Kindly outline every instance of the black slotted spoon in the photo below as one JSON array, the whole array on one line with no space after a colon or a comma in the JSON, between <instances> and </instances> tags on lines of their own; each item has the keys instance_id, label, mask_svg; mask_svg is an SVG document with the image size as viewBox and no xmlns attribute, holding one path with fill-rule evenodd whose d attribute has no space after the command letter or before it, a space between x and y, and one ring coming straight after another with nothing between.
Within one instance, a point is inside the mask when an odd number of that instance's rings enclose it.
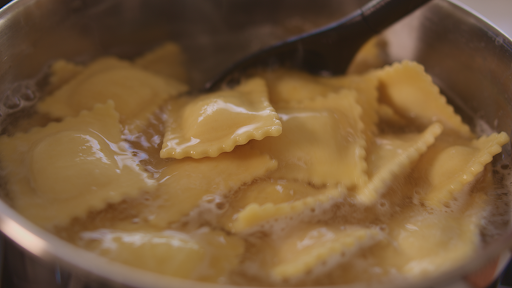
<instances>
[{"instance_id":1,"label":"black slotted spoon","mask_svg":"<svg viewBox=\"0 0 512 288\"><path fill-rule=\"evenodd\" d=\"M353 13L334 23L320 29L294 37L256 52L242 59L231 66L210 82L205 85L205 91L212 91L218 89L225 83L233 81L237 82L248 69L273 65L283 65L304 70L314 74L327 73L334 75L345 73L352 59L361 46L373 36L379 33L394 23L431 0L374 0Z\"/></svg>"}]
</instances>

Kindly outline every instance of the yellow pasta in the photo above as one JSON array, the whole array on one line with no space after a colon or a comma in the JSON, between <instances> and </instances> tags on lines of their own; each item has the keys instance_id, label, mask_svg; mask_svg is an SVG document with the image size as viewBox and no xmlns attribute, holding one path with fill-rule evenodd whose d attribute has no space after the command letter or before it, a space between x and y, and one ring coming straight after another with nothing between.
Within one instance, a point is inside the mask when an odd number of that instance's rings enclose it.
<instances>
[{"instance_id":1,"label":"yellow pasta","mask_svg":"<svg viewBox=\"0 0 512 288\"><path fill-rule=\"evenodd\" d=\"M426 152L428 147L434 143L435 139L442 131L443 126L435 122L420 135L411 134L399 135L383 135L376 138L374 148L369 154L368 161L370 181L367 186L357 191L357 199L364 204L373 204L383 192L394 182L396 177L402 176L408 172L412 165L414 165L421 155Z\"/></svg>"},{"instance_id":2,"label":"yellow pasta","mask_svg":"<svg viewBox=\"0 0 512 288\"><path fill-rule=\"evenodd\" d=\"M200 201L207 195L224 195L239 188L242 184L249 183L255 179L263 176L277 167L277 162L266 155L245 147L239 147L230 153L224 153L214 158L193 159L189 158L173 161L167 168L162 171L159 177L159 186L152 203L143 214L150 219L152 224L162 228L170 223L177 221L198 206Z\"/></svg>"},{"instance_id":3,"label":"yellow pasta","mask_svg":"<svg viewBox=\"0 0 512 288\"><path fill-rule=\"evenodd\" d=\"M232 229L233 222L237 217L239 212L243 211L243 209L251 204L263 205L269 203L276 205L284 203L296 201L309 197L323 194L326 190L315 188L301 182L290 181L286 180L265 179L256 182L235 192L232 196L228 198L229 202L229 208L222 216L219 222L228 229Z\"/></svg>"},{"instance_id":4,"label":"yellow pasta","mask_svg":"<svg viewBox=\"0 0 512 288\"><path fill-rule=\"evenodd\" d=\"M377 114L380 122L388 125L392 125L400 127L406 127L408 123L406 118L403 117L397 114L392 108L385 104L381 103L379 103L377 110Z\"/></svg>"},{"instance_id":5,"label":"yellow pasta","mask_svg":"<svg viewBox=\"0 0 512 288\"><path fill-rule=\"evenodd\" d=\"M295 103L292 108L278 111L283 125L283 133L278 137L268 138L261 141L250 141L250 146L258 150L263 151L279 162L279 168L270 175L277 179L292 179L312 183L316 185L331 184L340 184L349 187L365 184L367 180L366 171L366 164L364 160L366 143L362 132L363 128L360 119L361 109L356 102L356 93L351 90L344 90L323 98Z\"/></svg>"},{"instance_id":6,"label":"yellow pasta","mask_svg":"<svg viewBox=\"0 0 512 288\"><path fill-rule=\"evenodd\" d=\"M392 240L396 241L396 245L388 245L379 249L375 256L382 266L396 269L403 274L415 278L421 278L456 266L468 259L477 248L480 242L479 233L480 220L485 207L488 203L487 197L483 194L475 194L457 211L431 214L424 210L407 209L404 213L404 217L397 218L389 223L389 234ZM439 253L442 248L443 252Z\"/></svg>"},{"instance_id":7,"label":"yellow pasta","mask_svg":"<svg viewBox=\"0 0 512 288\"><path fill-rule=\"evenodd\" d=\"M354 57L351 62L347 70L346 74L359 74L364 73L372 69L376 69L385 65L387 59L385 51L386 42L382 36L378 35L368 40L360 49Z\"/></svg>"},{"instance_id":8,"label":"yellow pasta","mask_svg":"<svg viewBox=\"0 0 512 288\"><path fill-rule=\"evenodd\" d=\"M268 136L276 136L282 133L282 127L277 114L268 101L267 89L264 80L257 78L248 80L233 90L225 90L201 96L185 104L180 112L174 113L174 109L170 113L160 155L163 158L175 158L180 159L184 157L200 158L207 157L215 157L223 152L230 152L235 146L245 144L252 139L260 140Z\"/></svg>"},{"instance_id":9,"label":"yellow pasta","mask_svg":"<svg viewBox=\"0 0 512 288\"><path fill-rule=\"evenodd\" d=\"M106 105L96 105L92 111L85 111L75 118L69 118L59 123L52 123L43 128L35 128L24 134L18 134L9 138L4 136L0 138L0 159L9 179L9 190L16 209L35 223L46 228L67 223L74 217L84 216L88 211L102 208L109 203L115 203L127 197L132 197L144 191L152 191L156 185L140 167L121 141L121 128L119 122L119 115L115 112L113 103L109 101Z\"/></svg>"},{"instance_id":10,"label":"yellow pasta","mask_svg":"<svg viewBox=\"0 0 512 288\"><path fill-rule=\"evenodd\" d=\"M388 105L395 109L402 116L407 118L424 127L436 122L440 122L444 126L446 130L459 133L463 136L472 137L470 129L466 124L462 122L461 117L454 112L453 107L448 104L445 97L441 95L439 89L432 81L431 77L425 73L423 66L414 62L404 61L401 63L396 63L381 70L378 74L381 85L381 100Z\"/></svg>"},{"instance_id":11,"label":"yellow pasta","mask_svg":"<svg viewBox=\"0 0 512 288\"><path fill-rule=\"evenodd\" d=\"M83 232L81 241L77 244L100 255L127 265L170 276L210 282L218 282L231 270L237 265L244 250L244 241L235 236L230 236L220 231L215 231L204 229L186 233L172 230L157 231L140 228L138 231L130 231L103 229Z\"/></svg>"},{"instance_id":12,"label":"yellow pasta","mask_svg":"<svg viewBox=\"0 0 512 288\"><path fill-rule=\"evenodd\" d=\"M274 258L270 268L270 272L271 276L278 280L289 279L287 280L296 281L306 277L314 277L327 271L342 262L347 261L358 251L371 245L382 239L383 234L380 230L357 227L340 227L321 225L301 225L283 239L278 241Z\"/></svg>"},{"instance_id":13,"label":"yellow pasta","mask_svg":"<svg viewBox=\"0 0 512 288\"><path fill-rule=\"evenodd\" d=\"M270 102L276 107L281 109L285 108L294 107L294 103L317 99L328 96L329 94L336 93L343 89L348 89L355 90L359 96L355 99L362 109L361 120L364 125L364 133L369 140L372 135L376 133L376 123L378 118L376 114L378 93L377 89L378 83L378 78L376 73L369 73L362 75L353 75L333 77L316 77L300 71L281 69L277 69L258 74L266 79L269 87Z\"/></svg>"},{"instance_id":14,"label":"yellow pasta","mask_svg":"<svg viewBox=\"0 0 512 288\"><path fill-rule=\"evenodd\" d=\"M168 42L159 46L153 50L135 59L133 64L143 69L154 73L169 79L175 79L185 83L187 80L187 72L185 66L185 57L180 47L176 43Z\"/></svg>"},{"instance_id":15,"label":"yellow pasta","mask_svg":"<svg viewBox=\"0 0 512 288\"><path fill-rule=\"evenodd\" d=\"M54 91L64 85L70 81L84 70L84 67L64 60L59 60L52 64L50 69L51 71L51 75L49 79L49 84L47 88L48 91Z\"/></svg>"},{"instance_id":16,"label":"yellow pasta","mask_svg":"<svg viewBox=\"0 0 512 288\"><path fill-rule=\"evenodd\" d=\"M351 89L357 91L357 96L356 100L362 110L360 118L364 126L364 131L367 141L370 141L376 133L376 125L378 118L377 110L378 112L378 80L377 73L368 73L363 75L352 75L333 77L319 78L321 82L343 89Z\"/></svg>"},{"instance_id":17,"label":"yellow pasta","mask_svg":"<svg viewBox=\"0 0 512 288\"><path fill-rule=\"evenodd\" d=\"M463 190L464 186L474 180L477 175L483 171L485 165L492 161L492 157L501 152L501 146L509 142L509 137L503 132L499 134L494 133L489 136L483 136L477 140L469 141L458 140L461 142L454 145L454 141L449 139L443 138L430 149L415 168L416 172L417 186L421 193L426 204L433 207L441 207L448 202L454 200L459 192ZM429 181L420 180L425 178Z\"/></svg>"},{"instance_id":18,"label":"yellow pasta","mask_svg":"<svg viewBox=\"0 0 512 288\"><path fill-rule=\"evenodd\" d=\"M365 74L323 77L282 68L251 72L255 77L245 79L236 87L194 97L177 97L187 90L185 56L178 45L168 42L131 62L112 57L100 58L83 67L60 59L51 66L47 96L37 104L37 114L8 128L0 138L0 160L12 206L31 221L79 247L126 265L169 276L229 285L270 286L308 286L356 284L379 285L389 280L420 279L457 266L477 250L480 243L479 226L490 204L486 193L494 184L490 162L510 138L504 133L495 133L477 139L441 94L421 65L408 61L369 71L384 59L378 48L382 43L375 39L367 43L349 70Z\"/></svg>"},{"instance_id":19,"label":"yellow pasta","mask_svg":"<svg viewBox=\"0 0 512 288\"><path fill-rule=\"evenodd\" d=\"M114 102L121 118L121 122L125 124L145 124L150 114L166 100L187 90L187 85L172 79L166 79L133 66L131 63L111 57L105 57L94 61L90 64L80 73L59 89L39 103L37 107L40 112L45 113L55 118L74 117L82 111L91 109L94 105L106 103L109 99Z\"/></svg>"},{"instance_id":20,"label":"yellow pasta","mask_svg":"<svg viewBox=\"0 0 512 288\"><path fill-rule=\"evenodd\" d=\"M289 103L314 99L319 97L323 97L340 89L327 83L323 83L319 78L300 71L283 69L277 69L275 70L267 71L258 73L258 75L264 78L268 85L270 103L277 108L287 108Z\"/></svg>"},{"instance_id":21,"label":"yellow pasta","mask_svg":"<svg viewBox=\"0 0 512 288\"><path fill-rule=\"evenodd\" d=\"M295 201L287 202L278 204L268 203L261 205L253 203L245 207L237 216L234 220L230 230L236 233L246 233L251 232L260 227L268 221L281 218L287 219L299 216L304 213L321 211L323 209L330 206L332 203L341 199L346 195L346 190L343 188L331 188L318 195L308 197Z\"/></svg>"}]
</instances>

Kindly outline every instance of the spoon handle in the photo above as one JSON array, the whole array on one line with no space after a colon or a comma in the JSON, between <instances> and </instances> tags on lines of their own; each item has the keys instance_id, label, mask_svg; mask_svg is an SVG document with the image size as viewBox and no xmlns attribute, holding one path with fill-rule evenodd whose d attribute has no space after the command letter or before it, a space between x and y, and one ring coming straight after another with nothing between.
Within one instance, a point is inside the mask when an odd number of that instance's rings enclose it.
<instances>
[{"instance_id":1,"label":"spoon handle","mask_svg":"<svg viewBox=\"0 0 512 288\"><path fill-rule=\"evenodd\" d=\"M424 4L431 0L374 0L353 13L338 21L317 30L297 36L271 46L252 54L231 66L218 77L206 85L206 90L212 90L219 87L222 83L232 81L236 83L248 69L256 67L270 67L277 64L305 70L314 74L341 74L345 73L355 54L366 41Z\"/></svg>"},{"instance_id":2,"label":"spoon handle","mask_svg":"<svg viewBox=\"0 0 512 288\"><path fill-rule=\"evenodd\" d=\"M382 31L398 20L412 12L424 4L425 4L431 0L375 0L370 2L360 9L363 20L375 34Z\"/></svg>"}]
</instances>

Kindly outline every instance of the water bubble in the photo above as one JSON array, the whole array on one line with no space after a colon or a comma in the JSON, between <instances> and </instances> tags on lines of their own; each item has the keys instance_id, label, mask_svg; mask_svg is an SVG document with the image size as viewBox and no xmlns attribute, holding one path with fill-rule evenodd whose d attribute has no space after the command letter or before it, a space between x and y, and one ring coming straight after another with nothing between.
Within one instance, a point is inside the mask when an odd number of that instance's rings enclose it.
<instances>
[{"instance_id":1,"label":"water bubble","mask_svg":"<svg viewBox=\"0 0 512 288\"><path fill-rule=\"evenodd\" d=\"M5 98L3 102L4 107L8 108L9 109L16 109L20 107L21 105L21 99L18 97L11 94L8 94Z\"/></svg>"},{"instance_id":2,"label":"water bubble","mask_svg":"<svg viewBox=\"0 0 512 288\"><path fill-rule=\"evenodd\" d=\"M224 202L217 202L215 205L216 209L220 210L218 211L223 211L227 209L228 205Z\"/></svg>"},{"instance_id":3,"label":"water bubble","mask_svg":"<svg viewBox=\"0 0 512 288\"><path fill-rule=\"evenodd\" d=\"M206 195L203 197L203 201L207 203L211 203L210 204L214 202L215 202L216 198L215 195Z\"/></svg>"},{"instance_id":4,"label":"water bubble","mask_svg":"<svg viewBox=\"0 0 512 288\"><path fill-rule=\"evenodd\" d=\"M33 91L32 90L28 88L21 93L20 94L20 98L25 101L29 102L33 101L37 99L37 94Z\"/></svg>"}]
</instances>

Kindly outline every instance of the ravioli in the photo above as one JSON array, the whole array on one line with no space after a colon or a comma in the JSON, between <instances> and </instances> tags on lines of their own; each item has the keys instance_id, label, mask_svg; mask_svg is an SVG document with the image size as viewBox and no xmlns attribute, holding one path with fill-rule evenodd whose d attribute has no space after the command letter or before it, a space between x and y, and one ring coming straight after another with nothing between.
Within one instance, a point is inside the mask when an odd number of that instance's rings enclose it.
<instances>
[{"instance_id":1,"label":"ravioli","mask_svg":"<svg viewBox=\"0 0 512 288\"><path fill-rule=\"evenodd\" d=\"M478 139L470 141L459 140L457 144L454 139L446 138L442 138L428 151L415 168L415 175L417 183L417 187L423 196L423 200L428 206L440 208L447 203L457 198L457 194L462 191L464 186L474 180L477 175L483 171L485 165L491 162L493 156L501 152L501 146L510 141L509 137L503 132L499 134L494 133L489 136L483 136Z\"/></svg>"},{"instance_id":2,"label":"ravioli","mask_svg":"<svg viewBox=\"0 0 512 288\"><path fill-rule=\"evenodd\" d=\"M225 90L201 96L187 104L177 113L170 113L160 155L163 158L173 158L180 159L186 157L198 158L209 157L215 157L221 153L231 151L235 146L245 144L252 139L260 140L269 136L277 136L281 134L282 127L274 108L269 104L266 83L260 78L251 78L233 90Z\"/></svg>"},{"instance_id":3,"label":"ravioli","mask_svg":"<svg viewBox=\"0 0 512 288\"><path fill-rule=\"evenodd\" d=\"M384 51L385 51L386 42L382 36L378 35L369 39L360 49L356 54L352 60L347 70L346 74L361 74L373 69L379 68L385 65L387 58Z\"/></svg>"},{"instance_id":4,"label":"ravioli","mask_svg":"<svg viewBox=\"0 0 512 288\"><path fill-rule=\"evenodd\" d=\"M262 72L256 74L265 79L268 85L269 97L270 101L275 108L287 108L290 103L298 102L323 97L333 92L336 92L340 88L322 82L319 78L297 70L278 69Z\"/></svg>"},{"instance_id":5,"label":"ravioli","mask_svg":"<svg viewBox=\"0 0 512 288\"><path fill-rule=\"evenodd\" d=\"M378 50L378 39L367 43L348 69L365 74L323 77L281 68L257 71L235 88L193 97L179 97L186 89L185 53L175 44L169 42L130 62L106 56L83 66L61 60L52 64L47 94L37 106L37 113L3 132L13 137L0 136L0 163L4 171L10 204L29 220L77 246L126 265L169 276L236 286L261 286L378 285L392 281L417 280L457 266L475 253L481 243L479 225L502 212L484 214L504 197L492 189L492 206L486 194L500 178L489 163L509 139L505 133L476 138L441 94L421 65L407 61L377 70L367 71L384 60Z\"/></svg>"},{"instance_id":6,"label":"ravioli","mask_svg":"<svg viewBox=\"0 0 512 288\"><path fill-rule=\"evenodd\" d=\"M356 98L357 104L361 106L362 110L361 120L364 125L364 133L369 140L372 135L376 133L378 90L377 92L378 78L376 73L369 73L362 75L353 75L334 77L316 77L300 71L283 69L277 69L272 71L260 72L258 74L265 78L269 87L270 103L279 109L284 109L294 107L294 103L318 99L325 97L333 93L337 93L344 89L355 90L359 96Z\"/></svg>"},{"instance_id":7,"label":"ravioli","mask_svg":"<svg viewBox=\"0 0 512 288\"><path fill-rule=\"evenodd\" d=\"M84 216L88 211L100 209L111 203L119 202L126 197L132 197L144 191L152 191L157 184L139 166L121 140L121 130L118 113L114 109L114 104L110 101L103 105L96 105L92 111L85 111L75 118L68 118L59 123L51 123L43 128L34 128L25 134L17 134L9 138L4 136L0 138L0 158L4 170L9 180L8 185L15 209L35 223L46 228L67 223L74 217Z\"/></svg>"},{"instance_id":8,"label":"ravioli","mask_svg":"<svg viewBox=\"0 0 512 288\"><path fill-rule=\"evenodd\" d=\"M172 230L157 231L140 229L136 231L129 231L105 229L82 232L82 240L77 244L82 247L113 260L134 267L170 276L210 282L218 282L237 265L244 251L244 241L236 236L231 236L219 231L204 229L186 233Z\"/></svg>"},{"instance_id":9,"label":"ravioli","mask_svg":"<svg viewBox=\"0 0 512 288\"><path fill-rule=\"evenodd\" d=\"M325 192L325 190L316 188L301 182L271 179L262 179L248 186L243 187L228 197L229 207L226 212L222 215L220 221L225 228L232 230L233 222L237 217L238 213L251 204L256 204L261 206L265 204L270 203L275 205L295 201L309 197L319 195Z\"/></svg>"},{"instance_id":10,"label":"ravioli","mask_svg":"<svg viewBox=\"0 0 512 288\"><path fill-rule=\"evenodd\" d=\"M341 227L318 224L314 225L302 224L286 235L272 242L275 249L269 249L273 256L269 258L273 260L268 264L271 276L275 279L279 281L286 279L291 282L295 282L304 278L314 278L328 271L340 263L347 261L357 252L377 242L383 238L383 233L379 230L360 227Z\"/></svg>"},{"instance_id":11,"label":"ravioli","mask_svg":"<svg viewBox=\"0 0 512 288\"><path fill-rule=\"evenodd\" d=\"M425 127L435 122L440 122L446 130L455 132L466 137L473 137L469 127L462 121L461 117L454 112L453 107L448 104L445 97L440 93L439 89L432 81L431 77L425 73L423 66L417 63L408 61L404 61L384 68L378 72L380 82L381 96L381 101L395 109L400 115L409 119L421 126Z\"/></svg>"},{"instance_id":12,"label":"ravioli","mask_svg":"<svg viewBox=\"0 0 512 288\"><path fill-rule=\"evenodd\" d=\"M47 90L50 91L54 91L70 81L84 70L84 67L65 60L58 60L52 64L50 69L51 73Z\"/></svg>"},{"instance_id":13,"label":"ravioli","mask_svg":"<svg viewBox=\"0 0 512 288\"><path fill-rule=\"evenodd\" d=\"M163 78L135 67L131 63L111 57L105 57L94 61L90 64L80 73L55 92L40 102L37 107L38 111L59 119L77 116L81 111L91 109L94 105L106 103L109 99L114 102L123 124L144 124L150 114L166 100L188 90L187 86L176 80Z\"/></svg>"},{"instance_id":14,"label":"ravioli","mask_svg":"<svg viewBox=\"0 0 512 288\"><path fill-rule=\"evenodd\" d=\"M426 152L428 147L434 143L436 137L442 132L443 128L441 124L435 122L420 135L416 134L380 135L375 139L376 143L373 145L374 149L370 151L368 158L368 173L370 177L370 181L367 186L357 191L357 199L366 205L374 203L379 197L394 181L396 177L405 175L416 162L422 154Z\"/></svg>"},{"instance_id":15,"label":"ravioli","mask_svg":"<svg viewBox=\"0 0 512 288\"><path fill-rule=\"evenodd\" d=\"M135 59L133 64L147 71L149 71L169 79L175 79L184 83L188 80L187 71L185 65L185 57L181 48L177 44L170 42L166 42L153 50Z\"/></svg>"},{"instance_id":16,"label":"ravioli","mask_svg":"<svg viewBox=\"0 0 512 288\"><path fill-rule=\"evenodd\" d=\"M483 211L488 202L488 198L482 193L470 195L471 197L459 211L434 213L421 209L417 210L409 209L404 212L404 218L397 218L389 223L390 231L390 236L396 244L385 248L380 246L380 251L375 255L384 266L393 267L403 274L415 278L427 276L456 266L469 258L476 250L480 242L479 229ZM440 249L444 252L439 253Z\"/></svg>"},{"instance_id":17,"label":"ravioli","mask_svg":"<svg viewBox=\"0 0 512 288\"><path fill-rule=\"evenodd\" d=\"M389 106L385 104L381 103L380 102L377 109L377 113L379 120L379 122L386 124L389 126L390 124L394 126L402 127L406 127L408 123L407 124L407 119L399 115Z\"/></svg>"},{"instance_id":18,"label":"ravioli","mask_svg":"<svg viewBox=\"0 0 512 288\"><path fill-rule=\"evenodd\" d=\"M232 232L237 233L250 233L272 220L277 219L289 219L310 212L315 213L328 207L337 201L342 199L346 194L346 189L341 187L337 188L331 188L324 191L318 195L306 197L299 200L276 204L272 203L268 203L261 205L254 203L252 203L244 208L236 217L230 227Z\"/></svg>"},{"instance_id":19,"label":"ravioli","mask_svg":"<svg viewBox=\"0 0 512 288\"><path fill-rule=\"evenodd\" d=\"M356 100L362 111L360 118L364 126L364 131L367 141L370 141L377 132L376 129L376 124L378 120L378 113L377 115L378 107L378 80L377 73L368 73L361 75L353 75L319 78L321 82L343 89L351 89L357 92L357 96Z\"/></svg>"},{"instance_id":20,"label":"ravioli","mask_svg":"<svg viewBox=\"0 0 512 288\"><path fill-rule=\"evenodd\" d=\"M366 172L365 151L366 143L362 132L363 128L360 119L361 109L356 102L356 93L351 90L344 90L325 97L293 104L293 108L278 110L283 127L283 133L278 137L267 138L260 141L251 141L248 145L268 154L279 162L279 168L270 176L277 179L287 179L308 182L318 185L333 184L341 184L348 187L365 184L367 180Z\"/></svg>"},{"instance_id":21,"label":"ravioli","mask_svg":"<svg viewBox=\"0 0 512 288\"><path fill-rule=\"evenodd\" d=\"M159 187L152 204L144 213L147 218L151 219L151 224L163 227L168 224L177 221L198 206L200 201L207 195L224 195L255 179L260 177L277 168L277 162L266 155L245 147L238 147L229 153L224 153L214 158L193 159L189 158L174 161L165 169L161 173L159 177Z\"/></svg>"}]
</instances>

